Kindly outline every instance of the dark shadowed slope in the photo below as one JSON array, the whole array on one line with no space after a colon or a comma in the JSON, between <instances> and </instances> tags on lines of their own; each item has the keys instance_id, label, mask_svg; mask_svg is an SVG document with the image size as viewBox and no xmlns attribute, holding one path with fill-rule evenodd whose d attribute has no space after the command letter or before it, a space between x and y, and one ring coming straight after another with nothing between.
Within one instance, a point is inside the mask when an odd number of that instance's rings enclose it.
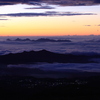
<instances>
[{"instance_id":1,"label":"dark shadowed slope","mask_svg":"<svg viewBox=\"0 0 100 100\"><path fill-rule=\"evenodd\" d=\"M56 63L54 62L61 63L90 63L94 62L89 59L94 58L100 58L100 55L78 55L68 54L64 54L54 53L49 51L43 50L39 51L33 51L27 52L25 51L21 53L12 54L12 53L5 55L1 55L0 58L0 63L3 64L29 64L39 62Z\"/></svg>"}]
</instances>

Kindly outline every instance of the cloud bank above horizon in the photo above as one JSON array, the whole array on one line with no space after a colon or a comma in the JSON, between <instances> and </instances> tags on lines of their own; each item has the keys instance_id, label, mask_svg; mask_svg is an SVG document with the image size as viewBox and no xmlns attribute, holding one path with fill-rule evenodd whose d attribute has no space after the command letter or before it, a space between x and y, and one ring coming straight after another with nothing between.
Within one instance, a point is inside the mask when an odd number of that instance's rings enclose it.
<instances>
[{"instance_id":1,"label":"cloud bank above horizon","mask_svg":"<svg viewBox=\"0 0 100 100\"><path fill-rule=\"evenodd\" d=\"M19 4L18 3L26 4L37 5L41 5L41 3L45 3L43 2L51 4L63 5L66 6L64 5L68 6L66 5L70 6L68 5L73 6L77 6L81 5L79 6L88 5L100 4L100 0L73 0L75 1L71 0L70 1L68 0L30 0L32 1L28 0L0 0L0 4L1 6L4 5Z\"/></svg>"},{"instance_id":2,"label":"cloud bank above horizon","mask_svg":"<svg viewBox=\"0 0 100 100\"><path fill-rule=\"evenodd\" d=\"M4 16L2 17L6 16L13 17L28 17L41 16L69 16L82 15L97 15L93 13L80 13L74 12L76 13L72 12L62 12L50 11L46 11L48 12L40 13L14 13L4 14L0 14L0 16ZM0 19L3 20L7 20L5 19Z\"/></svg>"}]
</instances>

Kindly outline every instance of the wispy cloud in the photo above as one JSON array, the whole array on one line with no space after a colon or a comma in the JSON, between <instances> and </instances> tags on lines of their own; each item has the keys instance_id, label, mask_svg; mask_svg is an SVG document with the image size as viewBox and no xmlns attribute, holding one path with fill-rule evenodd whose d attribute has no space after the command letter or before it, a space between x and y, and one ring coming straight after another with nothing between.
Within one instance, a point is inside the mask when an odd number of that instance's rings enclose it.
<instances>
[{"instance_id":1,"label":"wispy cloud","mask_svg":"<svg viewBox=\"0 0 100 100\"><path fill-rule=\"evenodd\" d=\"M0 6L9 5L13 5L13 3L8 3L6 2L2 3L4 2L0 2Z\"/></svg>"},{"instance_id":2,"label":"wispy cloud","mask_svg":"<svg viewBox=\"0 0 100 100\"><path fill-rule=\"evenodd\" d=\"M79 6L83 5L81 6L85 5L89 5L100 4L100 0L0 0L0 5L9 5L19 3L26 4L37 5L41 5L41 3L45 3L58 5L67 6Z\"/></svg>"},{"instance_id":3,"label":"wispy cloud","mask_svg":"<svg viewBox=\"0 0 100 100\"><path fill-rule=\"evenodd\" d=\"M96 25L83 25L86 26L100 26L100 24Z\"/></svg>"},{"instance_id":4,"label":"wispy cloud","mask_svg":"<svg viewBox=\"0 0 100 100\"><path fill-rule=\"evenodd\" d=\"M85 5L83 6L90 5L99 4L100 2L100 0L44 0L46 1L42 0L37 0L37 2L34 0L30 0L32 1L27 3L31 4L36 5L43 2L50 4L52 4L64 6L82 6ZM27 1L28 1L29 0L27 0Z\"/></svg>"},{"instance_id":5,"label":"wispy cloud","mask_svg":"<svg viewBox=\"0 0 100 100\"><path fill-rule=\"evenodd\" d=\"M95 3L100 3L100 0L94 0Z\"/></svg>"},{"instance_id":6,"label":"wispy cloud","mask_svg":"<svg viewBox=\"0 0 100 100\"><path fill-rule=\"evenodd\" d=\"M26 9L56 9L54 7L46 6L41 6L39 7L25 8Z\"/></svg>"},{"instance_id":7,"label":"wispy cloud","mask_svg":"<svg viewBox=\"0 0 100 100\"><path fill-rule=\"evenodd\" d=\"M7 19L0 19L1 20L9 20Z\"/></svg>"},{"instance_id":8,"label":"wispy cloud","mask_svg":"<svg viewBox=\"0 0 100 100\"><path fill-rule=\"evenodd\" d=\"M60 12L50 11L46 11L48 12L40 13L14 13L4 14L0 14L0 16L4 16L15 17L29 17L42 16L70 16L83 15L97 15L93 13L84 13L70 12Z\"/></svg>"},{"instance_id":9,"label":"wispy cloud","mask_svg":"<svg viewBox=\"0 0 100 100\"><path fill-rule=\"evenodd\" d=\"M86 26L92 26L90 25L83 25Z\"/></svg>"},{"instance_id":10,"label":"wispy cloud","mask_svg":"<svg viewBox=\"0 0 100 100\"><path fill-rule=\"evenodd\" d=\"M100 24L98 25L99 27L100 25Z\"/></svg>"},{"instance_id":11,"label":"wispy cloud","mask_svg":"<svg viewBox=\"0 0 100 100\"><path fill-rule=\"evenodd\" d=\"M100 26L100 24L96 24L98 25L94 25L96 26Z\"/></svg>"}]
</instances>

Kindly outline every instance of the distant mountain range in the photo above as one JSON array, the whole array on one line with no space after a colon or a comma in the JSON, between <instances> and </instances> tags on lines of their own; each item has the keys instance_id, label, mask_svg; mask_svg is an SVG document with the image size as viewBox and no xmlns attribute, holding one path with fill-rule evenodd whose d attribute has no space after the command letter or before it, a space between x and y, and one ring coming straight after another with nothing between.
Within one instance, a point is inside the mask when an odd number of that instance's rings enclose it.
<instances>
[{"instance_id":1,"label":"distant mountain range","mask_svg":"<svg viewBox=\"0 0 100 100\"><path fill-rule=\"evenodd\" d=\"M13 54L12 53L5 55L0 55L0 64L33 64L39 62L54 63L96 63L93 61L91 61L91 59L96 58L100 58L100 55L81 55L65 54L61 54L48 51L44 50L40 50L42 51L28 51L30 52L25 51L21 53L17 53Z\"/></svg>"},{"instance_id":2,"label":"distant mountain range","mask_svg":"<svg viewBox=\"0 0 100 100\"><path fill-rule=\"evenodd\" d=\"M28 38L24 39L22 39L18 38L14 40L8 39L6 40L9 41L26 41L39 42L71 42L71 40L65 40L67 39L63 40L59 39L57 40L46 38L41 38L36 40L32 40Z\"/></svg>"}]
</instances>

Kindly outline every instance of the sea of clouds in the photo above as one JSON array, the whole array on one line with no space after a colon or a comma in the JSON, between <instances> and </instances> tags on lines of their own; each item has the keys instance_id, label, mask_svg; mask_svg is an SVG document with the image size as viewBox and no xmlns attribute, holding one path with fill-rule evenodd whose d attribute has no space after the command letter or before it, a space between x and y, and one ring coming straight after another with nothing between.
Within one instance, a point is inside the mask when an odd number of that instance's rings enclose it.
<instances>
[{"instance_id":1,"label":"sea of clouds","mask_svg":"<svg viewBox=\"0 0 100 100\"><path fill-rule=\"evenodd\" d=\"M44 49L54 52L67 54L70 53L77 55L83 54L86 55L95 55L100 54L100 36L66 36L62 37L58 36L60 37L43 37L42 38L59 39L65 39L73 41L71 42L42 42L24 41L6 41L8 40L5 40L9 38L13 40L17 38L17 37L0 37L0 55L3 55L11 53L16 53L26 51L32 51L30 50L38 51ZM32 70L37 69L35 72L48 71L66 72L74 71L78 71L83 72L83 71L88 72L100 72L100 59L92 59L92 61L97 61L97 63L83 63L85 64L79 63L65 63L67 64L60 63L51 63L53 64L47 63L42 63L32 64L24 65L26 64L16 65L8 65L4 68L10 69L8 70L3 70L4 73L10 73L11 69L18 68L18 69L21 68L21 69L25 68L34 69ZM19 37L19 38L23 39L28 38L32 40L35 40L40 38L42 37ZM30 70L29 73L27 73L29 76ZM34 71L33 72L34 74ZM32 72L31 73L32 75Z\"/></svg>"},{"instance_id":2,"label":"sea of clouds","mask_svg":"<svg viewBox=\"0 0 100 100\"><path fill-rule=\"evenodd\" d=\"M60 53L67 53L80 54L82 53L87 54L91 54L100 53L100 36L60 36L62 37L58 36L60 37L43 37L42 38L57 39L55 40L60 39L64 40L65 39L73 41L71 42L41 42L25 41L6 41L7 38L8 40L8 38L13 40L17 38L17 37L0 37L0 55L2 55L10 53L16 53L26 51L32 51L30 50L38 51L44 49L48 50L49 51ZM42 37L19 37L21 39L29 38L31 40L35 40L40 38Z\"/></svg>"}]
</instances>

